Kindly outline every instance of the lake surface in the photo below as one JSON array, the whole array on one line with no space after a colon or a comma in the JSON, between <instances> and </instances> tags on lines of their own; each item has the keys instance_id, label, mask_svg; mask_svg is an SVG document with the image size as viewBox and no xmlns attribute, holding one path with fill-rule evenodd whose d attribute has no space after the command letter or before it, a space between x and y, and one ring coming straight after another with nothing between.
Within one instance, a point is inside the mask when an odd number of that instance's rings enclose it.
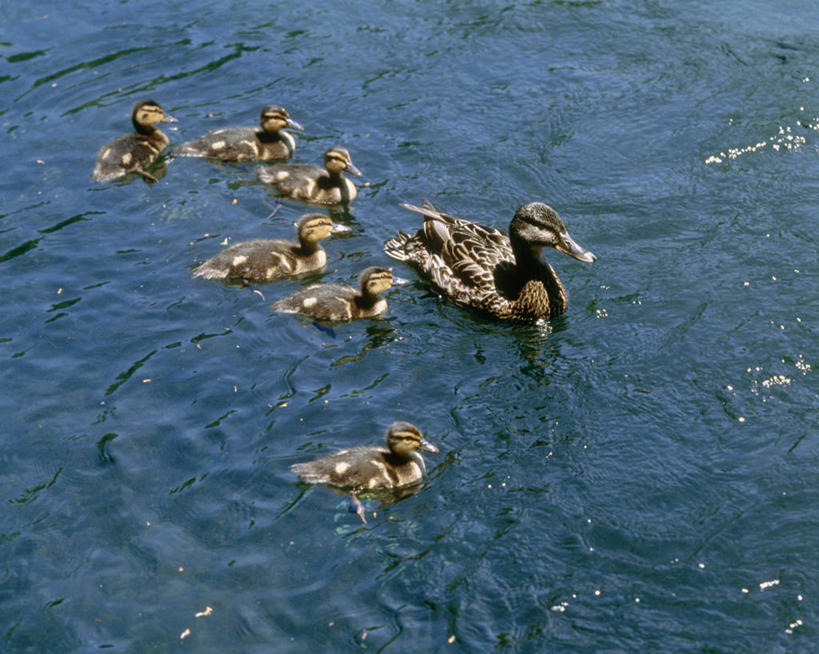
<instances>
[{"instance_id":1,"label":"lake surface","mask_svg":"<svg viewBox=\"0 0 819 654\"><path fill-rule=\"evenodd\" d=\"M819 220L819 15L802 0L699 2L644 1L207 3L87 2L0 3L0 150L5 165L0 184L0 377L2 509L0 513L0 649L4 652L347 652L819 652L819 347ZM263 104L280 103L304 126L293 161L316 164L329 145L345 144L363 175L360 195L341 220L353 230L326 243L329 265L321 276L244 288L191 278L190 269L232 241L289 237L305 206L276 200L254 181L254 166L167 158L167 174L151 187L138 178L98 185L90 177L99 146L130 129L130 106L146 96L180 119L165 130L174 144L225 126L254 125ZM519 204L540 199L557 209L575 240L599 256L592 266L546 251L570 293L568 313L542 327L500 324L439 299L410 269L385 257L382 243L399 230L414 231L422 219L397 205L426 198L445 211L505 229ZM380 442L393 420L411 420L442 452L426 456L430 478L418 492L389 504L367 499L368 523L361 524L344 495L299 485L287 466L343 448ZM272 301L316 280L349 283L368 265L390 265L410 282L391 291L385 319L329 327L269 312Z\"/></svg>"}]
</instances>

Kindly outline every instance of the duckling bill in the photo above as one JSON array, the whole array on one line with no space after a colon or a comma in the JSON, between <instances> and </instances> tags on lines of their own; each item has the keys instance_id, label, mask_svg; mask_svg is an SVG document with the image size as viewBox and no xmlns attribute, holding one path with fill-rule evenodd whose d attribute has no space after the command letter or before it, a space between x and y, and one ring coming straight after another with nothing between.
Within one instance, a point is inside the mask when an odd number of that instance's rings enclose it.
<instances>
[{"instance_id":1,"label":"duckling bill","mask_svg":"<svg viewBox=\"0 0 819 654\"><path fill-rule=\"evenodd\" d=\"M392 287L393 279L391 268L371 267L363 271L359 278L359 288L334 284L319 284L310 286L292 295L275 302L272 306L273 311L303 315L321 321L344 322L366 318L376 318L387 310L387 301L380 294Z\"/></svg>"},{"instance_id":2,"label":"duckling bill","mask_svg":"<svg viewBox=\"0 0 819 654\"><path fill-rule=\"evenodd\" d=\"M271 186L278 195L304 202L308 204L327 206L346 205L353 201L357 195L357 189L354 183L342 174L344 171L359 177L363 174L354 164L346 148L335 146L328 149L324 155L324 167L301 164L277 164L260 168L257 172L258 177L262 182Z\"/></svg>"},{"instance_id":3,"label":"duckling bill","mask_svg":"<svg viewBox=\"0 0 819 654\"><path fill-rule=\"evenodd\" d=\"M121 178L131 173L139 175L148 182L155 183L158 179L146 170L157 160L159 154L169 146L169 138L155 126L161 122L170 123L177 122L175 118L165 113L159 104L151 100L141 100L134 104L132 111L132 122L136 132L121 136L103 146L98 153L96 165L92 175L93 179L98 182L107 182Z\"/></svg>"},{"instance_id":4,"label":"duckling bill","mask_svg":"<svg viewBox=\"0 0 819 654\"><path fill-rule=\"evenodd\" d=\"M409 422L398 421L391 425L386 433L387 448L375 446L359 447L340 451L309 462L294 464L290 468L304 483L328 485L348 492L356 506L359 517L366 523L363 508L357 496L363 492L374 492L408 487L420 483L426 474L426 466L419 450L437 453L439 449L425 440L420 430Z\"/></svg>"},{"instance_id":5,"label":"duckling bill","mask_svg":"<svg viewBox=\"0 0 819 654\"><path fill-rule=\"evenodd\" d=\"M298 242L262 239L236 243L196 267L192 272L193 276L208 279L239 280L246 284L252 281L267 282L288 277L293 277L320 270L326 265L327 256L320 243L332 234L350 230L348 227L334 224L327 215L313 213L302 216L296 225Z\"/></svg>"},{"instance_id":6,"label":"duckling bill","mask_svg":"<svg viewBox=\"0 0 819 654\"><path fill-rule=\"evenodd\" d=\"M175 151L179 156L206 157L228 162L261 161L289 158L294 152L296 144L292 135L282 130L286 128L302 131L303 127L291 118L287 110L279 105L267 105L261 110L260 119L261 128L245 127L225 128L211 132L195 140L181 144Z\"/></svg>"},{"instance_id":7,"label":"duckling bill","mask_svg":"<svg viewBox=\"0 0 819 654\"><path fill-rule=\"evenodd\" d=\"M567 309L568 301L566 291L552 266L541 258L542 249L551 247L580 261L590 263L596 260L596 256L575 243L556 211L542 202L532 202L522 205L516 212L511 222L508 235L496 229L439 212L431 203L424 201L423 207L403 204L404 208L422 214L425 218L423 226L414 236L401 232L384 244L388 255L413 267L441 293L459 305L477 310L499 319L535 322L560 315Z\"/></svg>"}]
</instances>

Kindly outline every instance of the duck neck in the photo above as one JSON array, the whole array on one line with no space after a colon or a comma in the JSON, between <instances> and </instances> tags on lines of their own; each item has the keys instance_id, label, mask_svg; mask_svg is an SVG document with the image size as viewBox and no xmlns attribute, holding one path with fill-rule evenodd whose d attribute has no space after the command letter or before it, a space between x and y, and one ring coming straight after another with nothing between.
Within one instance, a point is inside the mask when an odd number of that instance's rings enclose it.
<instances>
[{"instance_id":1,"label":"duck neck","mask_svg":"<svg viewBox=\"0 0 819 654\"><path fill-rule=\"evenodd\" d=\"M540 268L544 267L540 256L542 247L535 247L513 234L510 234L510 243L514 254L516 267L519 273L527 278L539 278Z\"/></svg>"},{"instance_id":2,"label":"duck neck","mask_svg":"<svg viewBox=\"0 0 819 654\"><path fill-rule=\"evenodd\" d=\"M411 462L415 462L419 467L424 476L426 473L426 469L425 462L422 455L416 450L400 452L390 448L390 453L389 455L394 463L398 465L405 465Z\"/></svg>"},{"instance_id":3,"label":"duck neck","mask_svg":"<svg viewBox=\"0 0 819 654\"><path fill-rule=\"evenodd\" d=\"M154 125L150 124L141 124L135 121L132 122L136 132L143 135L148 136L152 135L157 129Z\"/></svg>"},{"instance_id":4,"label":"duck neck","mask_svg":"<svg viewBox=\"0 0 819 654\"><path fill-rule=\"evenodd\" d=\"M362 289L355 297L354 300L357 306L363 309L371 309L380 299L380 295L367 292L368 291Z\"/></svg>"},{"instance_id":5,"label":"duck neck","mask_svg":"<svg viewBox=\"0 0 819 654\"><path fill-rule=\"evenodd\" d=\"M317 181L318 187L324 190L328 190L334 188L340 188L342 195L346 192L345 178L343 177L341 172L334 172L329 170L325 170L326 174L320 176Z\"/></svg>"},{"instance_id":6,"label":"duck neck","mask_svg":"<svg viewBox=\"0 0 819 654\"><path fill-rule=\"evenodd\" d=\"M424 476L426 473L425 461L419 452L413 451L410 455L410 459L416 462Z\"/></svg>"},{"instance_id":7,"label":"duck neck","mask_svg":"<svg viewBox=\"0 0 819 654\"><path fill-rule=\"evenodd\" d=\"M320 248L319 243L304 240L300 241L299 245L294 248L295 253L299 255L303 255L308 256L316 253Z\"/></svg>"},{"instance_id":8,"label":"duck neck","mask_svg":"<svg viewBox=\"0 0 819 654\"><path fill-rule=\"evenodd\" d=\"M282 140L282 135L278 130L272 131L259 130L257 133L257 138L262 142L267 143L271 143L276 142Z\"/></svg>"},{"instance_id":9,"label":"duck neck","mask_svg":"<svg viewBox=\"0 0 819 654\"><path fill-rule=\"evenodd\" d=\"M338 189L341 204L348 204L350 203L354 186L347 178L343 176L341 172L332 172L327 169L326 175L322 175L317 181L317 186L324 191L332 192L333 189Z\"/></svg>"},{"instance_id":10,"label":"duck neck","mask_svg":"<svg viewBox=\"0 0 819 654\"><path fill-rule=\"evenodd\" d=\"M551 316L559 315L565 311L567 304L567 297L564 287L550 264L542 259L541 254L543 248L534 246L526 243L521 239L510 236L511 245L515 256L516 264L523 288L535 290L530 281L540 282L548 297L548 309Z\"/></svg>"}]
</instances>

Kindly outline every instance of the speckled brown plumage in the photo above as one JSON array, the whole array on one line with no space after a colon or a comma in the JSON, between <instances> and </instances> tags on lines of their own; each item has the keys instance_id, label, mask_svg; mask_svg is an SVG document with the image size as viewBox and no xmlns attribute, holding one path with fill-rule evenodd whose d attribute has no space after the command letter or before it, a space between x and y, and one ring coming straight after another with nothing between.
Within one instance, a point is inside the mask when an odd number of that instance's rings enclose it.
<instances>
[{"instance_id":1,"label":"speckled brown plumage","mask_svg":"<svg viewBox=\"0 0 819 654\"><path fill-rule=\"evenodd\" d=\"M277 105L267 105L262 110L260 116L260 128L246 127L224 128L209 133L195 140L181 144L174 150L178 156L204 157L213 158L228 162L261 161L289 158L294 152L296 144L292 135L282 130L286 128L299 130L303 130L302 126L291 119L286 109Z\"/></svg>"},{"instance_id":2,"label":"speckled brown plumage","mask_svg":"<svg viewBox=\"0 0 819 654\"><path fill-rule=\"evenodd\" d=\"M297 314L323 321L341 322L376 317L384 313L387 307L387 301L379 295L391 287L393 279L391 270L386 268L372 267L361 272L359 288L334 284L319 284L310 286L273 304L272 311Z\"/></svg>"},{"instance_id":3,"label":"speckled brown plumage","mask_svg":"<svg viewBox=\"0 0 819 654\"><path fill-rule=\"evenodd\" d=\"M349 204L357 195L357 187L341 173L348 172L357 176L363 175L354 165L347 150L342 147L336 146L328 149L324 155L324 167L301 164L278 164L259 168L257 175L262 182L272 187L278 195L311 204L325 206Z\"/></svg>"},{"instance_id":4,"label":"speckled brown plumage","mask_svg":"<svg viewBox=\"0 0 819 654\"><path fill-rule=\"evenodd\" d=\"M165 113L159 104L151 100L137 101L132 110L132 122L136 132L121 136L101 147L98 153L96 165L92 175L94 180L100 182L112 181L133 173L140 175L147 181L156 183L156 178L147 171L169 144L169 138L154 125L159 122L177 122L173 117Z\"/></svg>"},{"instance_id":5,"label":"speckled brown plumage","mask_svg":"<svg viewBox=\"0 0 819 654\"><path fill-rule=\"evenodd\" d=\"M329 485L355 493L399 488L419 483L424 477L426 470L424 460L418 450L437 452L437 448L426 441L418 428L408 422L394 422L387 431L387 448L375 446L347 449L312 461L292 465L291 470L299 475L300 479L305 483Z\"/></svg>"},{"instance_id":6,"label":"speckled brown plumage","mask_svg":"<svg viewBox=\"0 0 819 654\"><path fill-rule=\"evenodd\" d=\"M298 242L282 240L253 240L234 244L198 266L192 272L193 276L209 279L240 279L246 282L255 281L271 281L287 277L297 276L322 269L326 263L326 254L319 243L333 232L348 229L333 224L328 216L321 214L305 214L297 223Z\"/></svg>"},{"instance_id":7,"label":"speckled brown plumage","mask_svg":"<svg viewBox=\"0 0 819 654\"><path fill-rule=\"evenodd\" d=\"M565 290L553 268L539 257L544 247L552 247L581 261L592 262L597 258L573 241L556 212L547 205L539 202L528 203L518 209L510 225L509 236L495 229L439 212L426 200L421 207L401 205L426 217L423 227L414 236L401 232L385 243L385 251L389 256L413 266L443 294L459 305L476 309L497 318L532 322L559 315L565 311L568 303Z\"/></svg>"}]
</instances>

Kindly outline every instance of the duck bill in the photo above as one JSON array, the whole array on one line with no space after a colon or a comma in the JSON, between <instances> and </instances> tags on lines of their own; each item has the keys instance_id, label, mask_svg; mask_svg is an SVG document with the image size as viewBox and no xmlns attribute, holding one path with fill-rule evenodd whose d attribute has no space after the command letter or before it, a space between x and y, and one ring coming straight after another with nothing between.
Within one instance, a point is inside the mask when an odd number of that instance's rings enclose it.
<instances>
[{"instance_id":1,"label":"duck bill","mask_svg":"<svg viewBox=\"0 0 819 654\"><path fill-rule=\"evenodd\" d=\"M176 118L169 114L165 113L164 113L162 119L161 117L160 122L167 123L175 123L180 122Z\"/></svg>"},{"instance_id":2,"label":"duck bill","mask_svg":"<svg viewBox=\"0 0 819 654\"><path fill-rule=\"evenodd\" d=\"M420 449L433 453L439 452L439 449L426 440L422 438L419 445Z\"/></svg>"},{"instance_id":3,"label":"duck bill","mask_svg":"<svg viewBox=\"0 0 819 654\"><path fill-rule=\"evenodd\" d=\"M295 121L289 118L287 118L286 123L286 127L297 130L301 131L305 131L302 125Z\"/></svg>"},{"instance_id":4,"label":"duck bill","mask_svg":"<svg viewBox=\"0 0 819 654\"><path fill-rule=\"evenodd\" d=\"M557 250L574 258L582 262L591 263L595 261L597 257L591 252L583 248L572 239L568 234L564 232L560 236L562 241L555 246Z\"/></svg>"},{"instance_id":5,"label":"duck bill","mask_svg":"<svg viewBox=\"0 0 819 654\"><path fill-rule=\"evenodd\" d=\"M346 171L351 174L358 177L362 177L363 173L351 162L353 161L348 161L346 167Z\"/></svg>"}]
</instances>

